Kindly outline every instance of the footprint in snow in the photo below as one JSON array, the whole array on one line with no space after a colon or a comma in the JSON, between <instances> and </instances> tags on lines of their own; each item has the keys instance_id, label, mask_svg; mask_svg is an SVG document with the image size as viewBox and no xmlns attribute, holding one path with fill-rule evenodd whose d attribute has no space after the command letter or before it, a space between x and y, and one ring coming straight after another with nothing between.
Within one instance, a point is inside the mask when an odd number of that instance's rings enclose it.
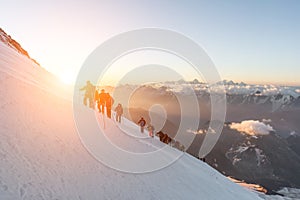
<instances>
[{"instance_id":1,"label":"footprint in snow","mask_svg":"<svg viewBox=\"0 0 300 200\"><path fill-rule=\"evenodd\" d=\"M23 198L26 192L27 185L25 183L21 188L20 186L19 193L21 198Z\"/></svg>"},{"instance_id":2,"label":"footprint in snow","mask_svg":"<svg viewBox=\"0 0 300 200\"><path fill-rule=\"evenodd\" d=\"M7 191L8 190L8 186L6 185L0 180L0 191Z\"/></svg>"}]
</instances>

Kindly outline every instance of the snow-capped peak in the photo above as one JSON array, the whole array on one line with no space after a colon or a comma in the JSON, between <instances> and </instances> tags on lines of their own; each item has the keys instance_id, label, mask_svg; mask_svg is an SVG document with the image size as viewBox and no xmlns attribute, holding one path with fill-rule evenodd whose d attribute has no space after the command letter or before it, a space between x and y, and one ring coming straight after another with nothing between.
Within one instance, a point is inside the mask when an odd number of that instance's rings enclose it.
<instances>
[{"instance_id":1,"label":"snow-capped peak","mask_svg":"<svg viewBox=\"0 0 300 200\"><path fill-rule=\"evenodd\" d=\"M36 64L39 65L39 63L35 60L29 56L28 52L24 49L23 49L21 45L9 35L2 29L0 27L0 42L4 43L5 44L19 53L25 56L31 60Z\"/></svg>"}]
</instances>

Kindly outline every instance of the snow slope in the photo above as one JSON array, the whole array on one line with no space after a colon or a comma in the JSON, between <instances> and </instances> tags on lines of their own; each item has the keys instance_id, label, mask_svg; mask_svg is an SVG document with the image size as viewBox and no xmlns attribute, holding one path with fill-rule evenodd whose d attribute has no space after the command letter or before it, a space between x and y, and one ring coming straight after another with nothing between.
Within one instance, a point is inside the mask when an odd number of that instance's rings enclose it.
<instances>
[{"instance_id":1,"label":"snow slope","mask_svg":"<svg viewBox=\"0 0 300 200\"><path fill-rule=\"evenodd\" d=\"M137 174L123 173L112 169L95 160L83 146L79 138L74 124L71 98L64 88L55 78L26 58L0 42L0 114L0 200L13 200L26 199L30 200L51 199L89 200L100 199L208 199L251 200L260 199L257 195L232 182L211 167L187 154L185 154L173 164L161 170L144 174ZM135 135L139 134L130 122L126 122L120 129L112 120L106 120L106 126L112 140L121 146L129 148L131 147L140 152L151 150L162 144L155 140L149 138L142 142L140 138L135 138L123 132L131 132ZM114 159L120 159L117 154Z\"/></svg>"}]
</instances>

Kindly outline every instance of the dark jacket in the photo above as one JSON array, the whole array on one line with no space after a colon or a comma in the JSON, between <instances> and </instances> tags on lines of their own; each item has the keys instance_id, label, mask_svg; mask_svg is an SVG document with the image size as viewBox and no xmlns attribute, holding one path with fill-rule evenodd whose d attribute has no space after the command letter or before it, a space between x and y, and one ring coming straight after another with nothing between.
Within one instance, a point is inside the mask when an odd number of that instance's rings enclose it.
<instances>
[{"instance_id":1,"label":"dark jacket","mask_svg":"<svg viewBox=\"0 0 300 200\"><path fill-rule=\"evenodd\" d=\"M146 125L146 122L144 118L141 118L138 122L139 125L143 127Z\"/></svg>"}]
</instances>

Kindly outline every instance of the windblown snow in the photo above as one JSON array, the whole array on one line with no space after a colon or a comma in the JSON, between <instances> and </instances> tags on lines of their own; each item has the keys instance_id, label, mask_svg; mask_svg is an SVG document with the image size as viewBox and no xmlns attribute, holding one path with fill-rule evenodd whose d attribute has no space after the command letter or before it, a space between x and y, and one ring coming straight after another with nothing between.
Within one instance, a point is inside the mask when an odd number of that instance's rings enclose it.
<instances>
[{"instance_id":1,"label":"windblown snow","mask_svg":"<svg viewBox=\"0 0 300 200\"><path fill-rule=\"evenodd\" d=\"M1 98L0 107L1 111L0 120L0 200L13 200L26 199L30 200L51 199L89 200L94 199L206 199L251 200L260 199L257 194L247 190L229 180L206 164L186 154L170 166L152 173L138 174L123 173L110 168L97 161L83 146L76 131L73 118L71 97L64 87L55 78L26 58L0 42L0 80L1 84L0 91ZM155 147L159 141L152 141L144 142L126 134L111 120L107 120L107 126L112 138L120 145L134 147L137 151L142 152ZM129 130L135 136L137 131L133 128ZM123 159L114 154L114 159ZM130 127L127 122L125 120L124 126Z\"/></svg>"}]
</instances>

